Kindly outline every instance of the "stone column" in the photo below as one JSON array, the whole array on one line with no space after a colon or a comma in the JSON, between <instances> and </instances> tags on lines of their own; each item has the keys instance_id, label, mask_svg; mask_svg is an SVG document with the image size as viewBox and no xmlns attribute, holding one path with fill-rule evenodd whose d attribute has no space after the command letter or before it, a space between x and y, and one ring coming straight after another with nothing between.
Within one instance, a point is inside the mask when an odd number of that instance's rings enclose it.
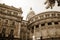
<instances>
[{"instance_id":1,"label":"stone column","mask_svg":"<svg viewBox=\"0 0 60 40\"><path fill-rule=\"evenodd\" d=\"M18 30L18 38L20 38L20 34L21 28L21 23L19 23L19 27L17 28L20 28L16 30Z\"/></svg>"},{"instance_id":2,"label":"stone column","mask_svg":"<svg viewBox=\"0 0 60 40\"><path fill-rule=\"evenodd\" d=\"M42 36L41 29L41 24L39 24L39 30L40 28L39 34L40 32L40 38Z\"/></svg>"},{"instance_id":3,"label":"stone column","mask_svg":"<svg viewBox=\"0 0 60 40\"><path fill-rule=\"evenodd\" d=\"M35 34L36 26L34 26L34 36Z\"/></svg>"},{"instance_id":4,"label":"stone column","mask_svg":"<svg viewBox=\"0 0 60 40\"><path fill-rule=\"evenodd\" d=\"M35 34L36 26L34 26L34 32L33 39L35 40L36 39Z\"/></svg>"},{"instance_id":5,"label":"stone column","mask_svg":"<svg viewBox=\"0 0 60 40\"><path fill-rule=\"evenodd\" d=\"M26 33L26 40L27 40L27 31Z\"/></svg>"}]
</instances>

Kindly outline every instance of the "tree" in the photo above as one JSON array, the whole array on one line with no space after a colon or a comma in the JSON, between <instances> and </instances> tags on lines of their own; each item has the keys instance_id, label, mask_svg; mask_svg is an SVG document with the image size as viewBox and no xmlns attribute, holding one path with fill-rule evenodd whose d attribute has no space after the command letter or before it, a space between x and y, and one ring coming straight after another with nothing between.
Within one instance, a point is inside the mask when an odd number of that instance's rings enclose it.
<instances>
[{"instance_id":1,"label":"tree","mask_svg":"<svg viewBox=\"0 0 60 40\"><path fill-rule=\"evenodd\" d=\"M45 0L47 1L43 4L47 4L47 5L46 9L51 8L52 9L55 5L55 1L57 1L59 7L60 5L60 0Z\"/></svg>"},{"instance_id":2,"label":"tree","mask_svg":"<svg viewBox=\"0 0 60 40\"><path fill-rule=\"evenodd\" d=\"M48 0L44 3L46 4L47 4L47 5L46 9L51 8L52 9L55 4L55 0Z\"/></svg>"}]
</instances>

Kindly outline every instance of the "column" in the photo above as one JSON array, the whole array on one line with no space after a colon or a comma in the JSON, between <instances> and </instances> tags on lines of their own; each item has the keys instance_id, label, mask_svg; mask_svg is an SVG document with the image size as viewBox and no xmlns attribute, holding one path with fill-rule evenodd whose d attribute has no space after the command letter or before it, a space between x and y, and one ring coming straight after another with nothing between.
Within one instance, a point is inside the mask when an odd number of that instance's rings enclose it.
<instances>
[{"instance_id":1,"label":"column","mask_svg":"<svg viewBox=\"0 0 60 40\"><path fill-rule=\"evenodd\" d=\"M30 38L31 38L33 34L31 35L32 32L31 31L33 31L31 27L30 29Z\"/></svg>"},{"instance_id":2,"label":"column","mask_svg":"<svg viewBox=\"0 0 60 40\"><path fill-rule=\"evenodd\" d=\"M26 33L26 40L27 40L27 31Z\"/></svg>"},{"instance_id":3,"label":"column","mask_svg":"<svg viewBox=\"0 0 60 40\"><path fill-rule=\"evenodd\" d=\"M36 39L35 34L36 26L34 26L34 31L33 40L35 40Z\"/></svg>"},{"instance_id":4,"label":"column","mask_svg":"<svg viewBox=\"0 0 60 40\"><path fill-rule=\"evenodd\" d=\"M40 36L42 36L41 29L41 24L39 24L40 34Z\"/></svg>"},{"instance_id":5,"label":"column","mask_svg":"<svg viewBox=\"0 0 60 40\"><path fill-rule=\"evenodd\" d=\"M34 26L34 36L35 34L36 26Z\"/></svg>"}]
</instances>

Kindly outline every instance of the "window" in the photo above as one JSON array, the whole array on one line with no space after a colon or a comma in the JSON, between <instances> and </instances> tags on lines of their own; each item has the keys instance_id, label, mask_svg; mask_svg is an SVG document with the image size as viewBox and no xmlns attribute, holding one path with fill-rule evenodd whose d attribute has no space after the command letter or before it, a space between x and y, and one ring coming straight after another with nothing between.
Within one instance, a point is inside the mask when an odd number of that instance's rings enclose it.
<instances>
[{"instance_id":1,"label":"window","mask_svg":"<svg viewBox=\"0 0 60 40\"><path fill-rule=\"evenodd\" d=\"M6 10L3 8L0 10L4 12Z\"/></svg>"},{"instance_id":2,"label":"window","mask_svg":"<svg viewBox=\"0 0 60 40\"><path fill-rule=\"evenodd\" d=\"M32 26L32 34L34 31L34 26Z\"/></svg>"},{"instance_id":3,"label":"window","mask_svg":"<svg viewBox=\"0 0 60 40\"><path fill-rule=\"evenodd\" d=\"M1 17L0 20L1 22Z\"/></svg>"},{"instance_id":4,"label":"window","mask_svg":"<svg viewBox=\"0 0 60 40\"><path fill-rule=\"evenodd\" d=\"M50 23L49 21L48 25L52 25L51 21Z\"/></svg>"},{"instance_id":5,"label":"window","mask_svg":"<svg viewBox=\"0 0 60 40\"><path fill-rule=\"evenodd\" d=\"M11 14L11 11L8 10L7 13L10 14Z\"/></svg>"},{"instance_id":6,"label":"window","mask_svg":"<svg viewBox=\"0 0 60 40\"><path fill-rule=\"evenodd\" d=\"M39 25L36 25L36 28L39 28Z\"/></svg>"},{"instance_id":7,"label":"window","mask_svg":"<svg viewBox=\"0 0 60 40\"><path fill-rule=\"evenodd\" d=\"M2 33L5 33L6 32L6 28L3 28L2 31Z\"/></svg>"},{"instance_id":8,"label":"window","mask_svg":"<svg viewBox=\"0 0 60 40\"><path fill-rule=\"evenodd\" d=\"M5 24L8 24L8 20L5 20Z\"/></svg>"},{"instance_id":9,"label":"window","mask_svg":"<svg viewBox=\"0 0 60 40\"><path fill-rule=\"evenodd\" d=\"M56 14L59 16L60 16L60 14Z\"/></svg>"},{"instance_id":10,"label":"window","mask_svg":"<svg viewBox=\"0 0 60 40\"><path fill-rule=\"evenodd\" d=\"M41 26L45 26L45 24L41 24Z\"/></svg>"},{"instance_id":11,"label":"window","mask_svg":"<svg viewBox=\"0 0 60 40\"><path fill-rule=\"evenodd\" d=\"M58 24L58 22L54 22L54 24Z\"/></svg>"},{"instance_id":12,"label":"window","mask_svg":"<svg viewBox=\"0 0 60 40\"><path fill-rule=\"evenodd\" d=\"M11 29L10 34L13 34L14 33L14 29Z\"/></svg>"},{"instance_id":13,"label":"window","mask_svg":"<svg viewBox=\"0 0 60 40\"><path fill-rule=\"evenodd\" d=\"M51 15L47 14L46 13L46 17L49 17Z\"/></svg>"},{"instance_id":14,"label":"window","mask_svg":"<svg viewBox=\"0 0 60 40\"><path fill-rule=\"evenodd\" d=\"M55 14L52 14L52 16L55 16Z\"/></svg>"},{"instance_id":15,"label":"window","mask_svg":"<svg viewBox=\"0 0 60 40\"><path fill-rule=\"evenodd\" d=\"M15 21L11 21L11 22L10 26L14 28L15 28Z\"/></svg>"},{"instance_id":16,"label":"window","mask_svg":"<svg viewBox=\"0 0 60 40\"><path fill-rule=\"evenodd\" d=\"M33 22L33 19L31 19L31 22Z\"/></svg>"},{"instance_id":17,"label":"window","mask_svg":"<svg viewBox=\"0 0 60 40\"><path fill-rule=\"evenodd\" d=\"M45 16L41 15L40 18L41 19Z\"/></svg>"},{"instance_id":18,"label":"window","mask_svg":"<svg viewBox=\"0 0 60 40\"><path fill-rule=\"evenodd\" d=\"M34 28L34 26L32 26L32 31Z\"/></svg>"},{"instance_id":19,"label":"window","mask_svg":"<svg viewBox=\"0 0 60 40\"><path fill-rule=\"evenodd\" d=\"M12 14L17 16L18 14L19 13L15 12Z\"/></svg>"}]
</instances>

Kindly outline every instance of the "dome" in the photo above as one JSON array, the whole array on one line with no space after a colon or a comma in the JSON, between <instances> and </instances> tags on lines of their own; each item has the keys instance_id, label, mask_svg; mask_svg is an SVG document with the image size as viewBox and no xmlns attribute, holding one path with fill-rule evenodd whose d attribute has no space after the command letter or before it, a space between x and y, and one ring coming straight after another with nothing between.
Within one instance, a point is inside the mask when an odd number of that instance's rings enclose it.
<instances>
[{"instance_id":1,"label":"dome","mask_svg":"<svg viewBox=\"0 0 60 40\"><path fill-rule=\"evenodd\" d=\"M27 16L26 20L28 20L34 16L35 14L35 13L32 9L31 7L30 10L30 11Z\"/></svg>"}]
</instances>

